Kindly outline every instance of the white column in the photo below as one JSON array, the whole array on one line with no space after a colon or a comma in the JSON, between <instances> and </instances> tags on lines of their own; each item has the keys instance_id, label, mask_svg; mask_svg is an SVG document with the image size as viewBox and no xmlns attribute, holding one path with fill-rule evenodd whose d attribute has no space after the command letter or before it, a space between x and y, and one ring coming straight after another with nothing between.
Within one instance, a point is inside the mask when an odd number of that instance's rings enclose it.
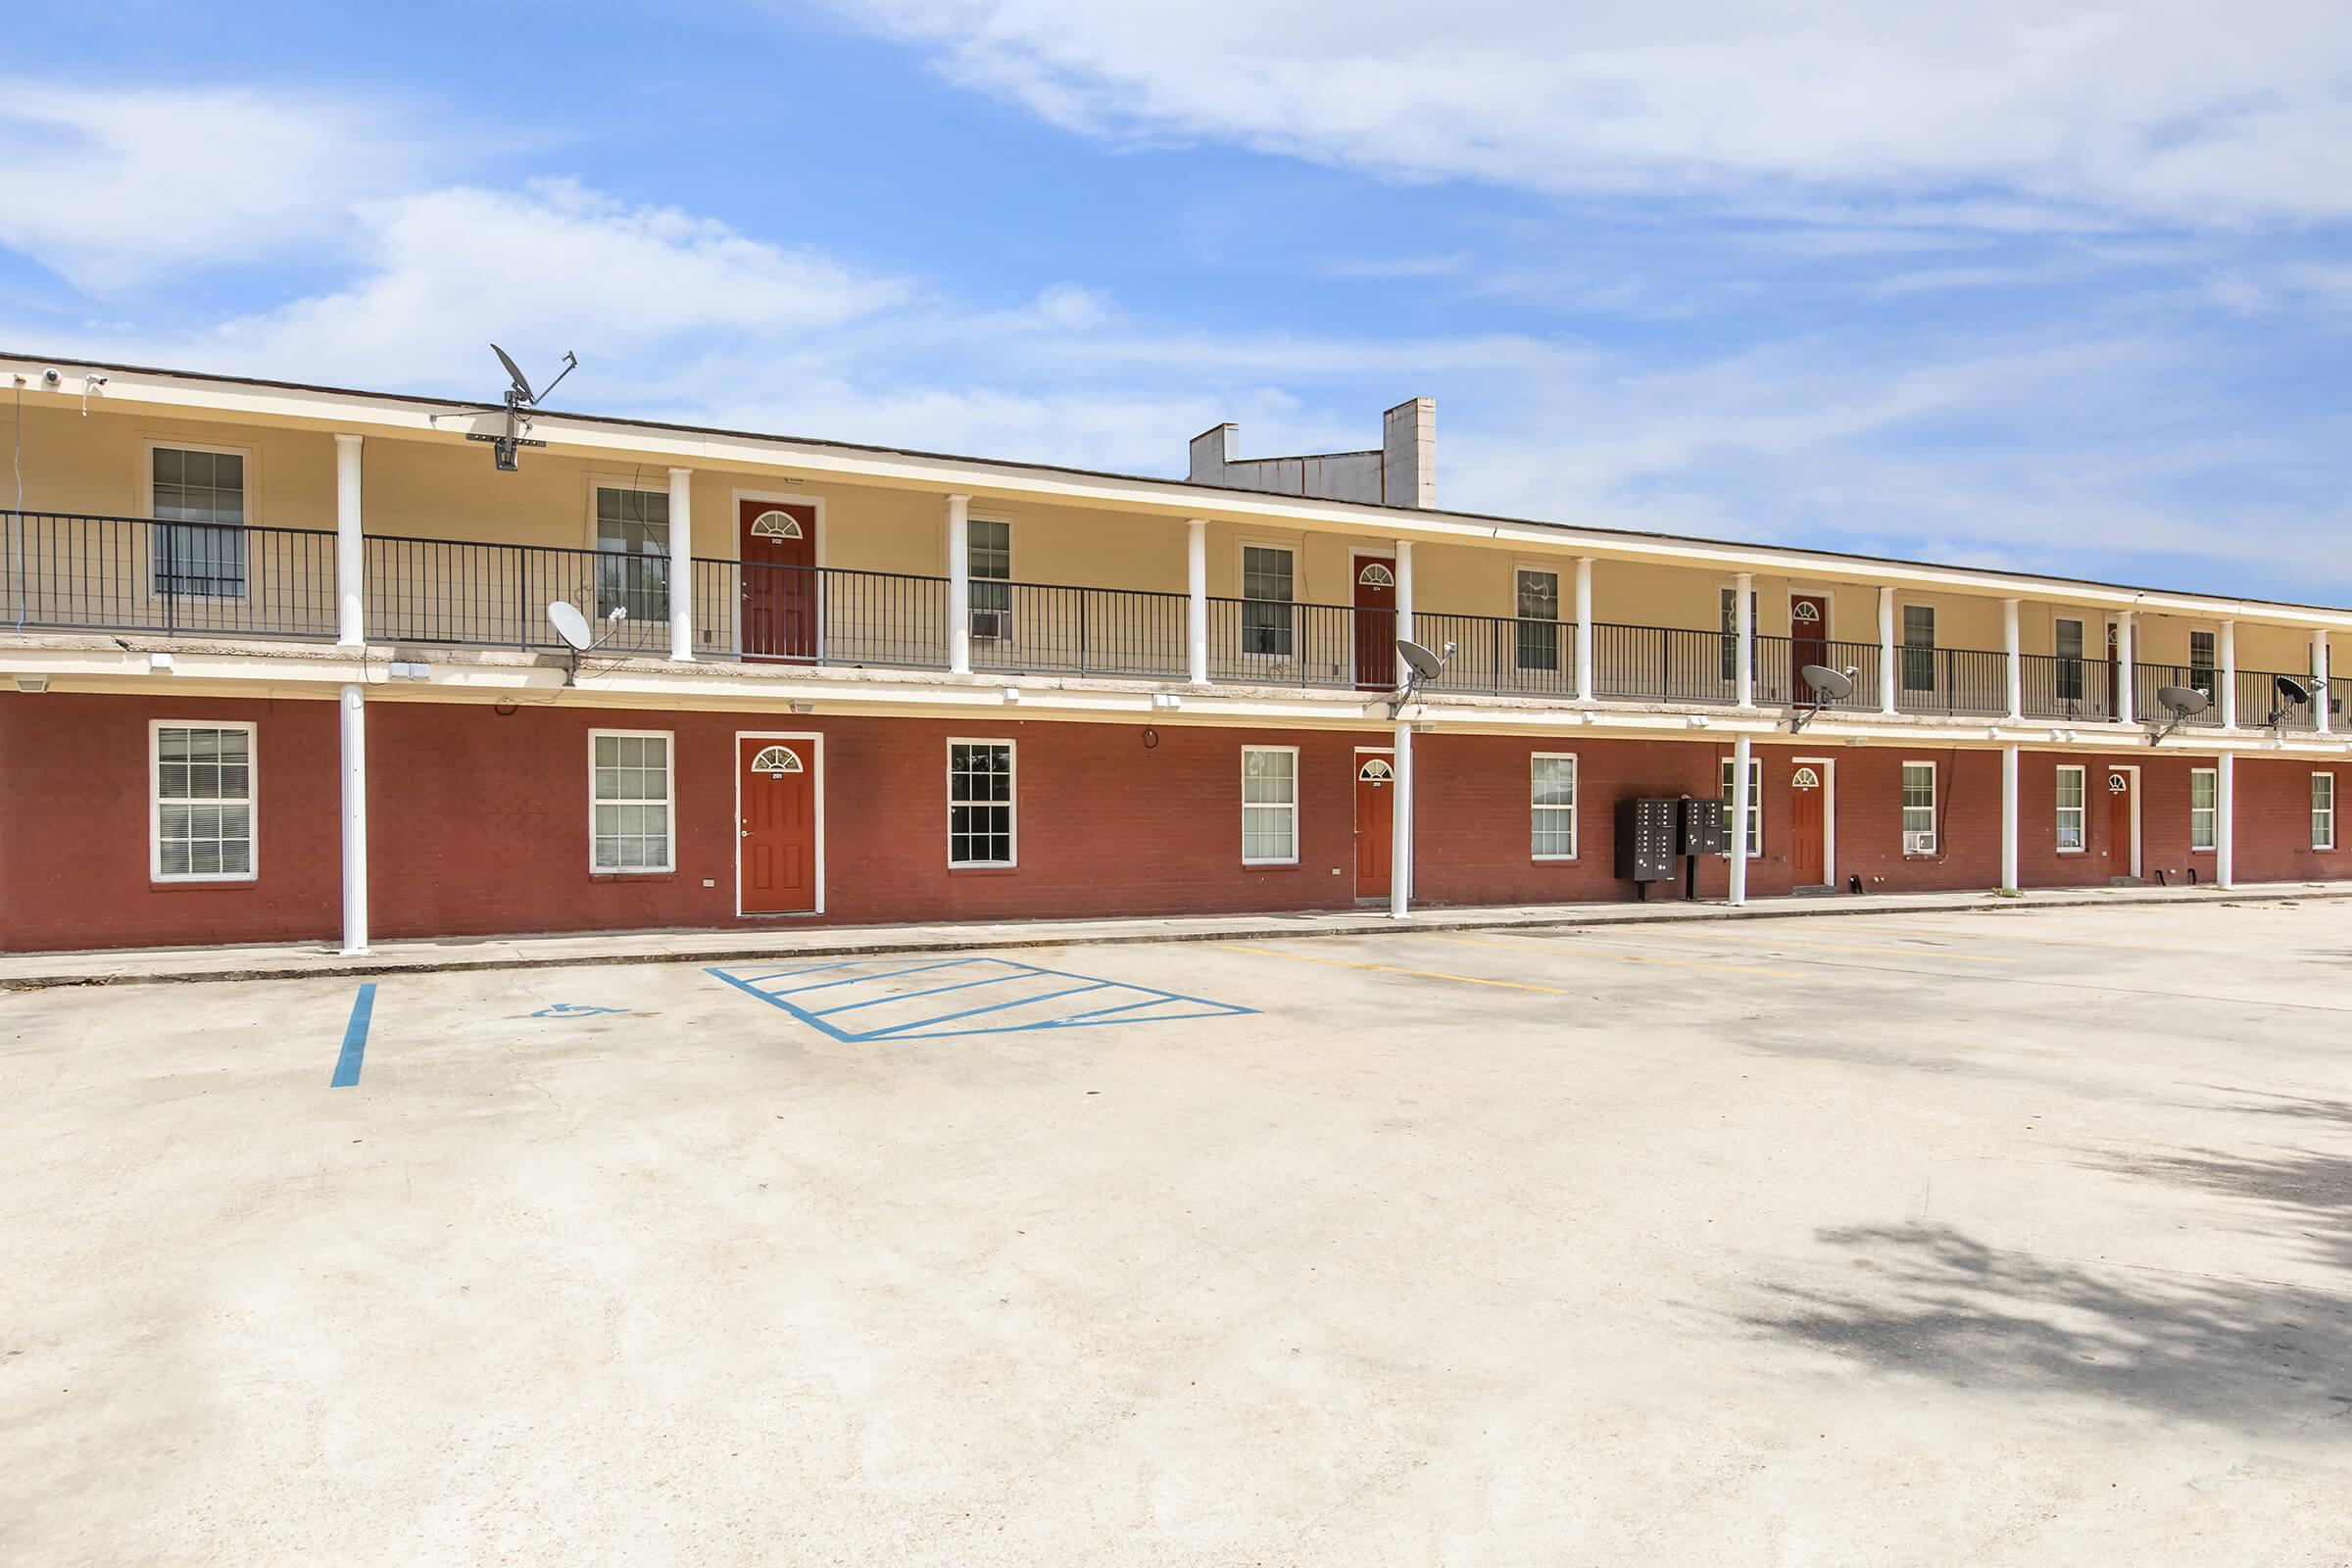
<instances>
[{"instance_id":1,"label":"white column","mask_svg":"<svg viewBox=\"0 0 2352 1568\"><path fill-rule=\"evenodd\" d=\"M2007 717L2013 721L2022 720L2022 648L2020 600L2007 598L2003 603L2003 620L2006 679Z\"/></svg>"},{"instance_id":2,"label":"white column","mask_svg":"<svg viewBox=\"0 0 2352 1568\"><path fill-rule=\"evenodd\" d=\"M2015 744L2003 746L2001 756L2001 856L2000 886L2003 891L2016 891L2019 885L2020 832L2019 814L2021 747Z\"/></svg>"},{"instance_id":3,"label":"white column","mask_svg":"<svg viewBox=\"0 0 2352 1568\"><path fill-rule=\"evenodd\" d=\"M2220 721L2225 731L2237 728L2237 699L2235 630L2235 621L2224 621L2220 629L2219 640L2219 690L2216 695L2219 704Z\"/></svg>"},{"instance_id":4,"label":"white column","mask_svg":"<svg viewBox=\"0 0 2352 1568\"><path fill-rule=\"evenodd\" d=\"M1593 659L1592 593L1593 558L1579 558L1576 564L1575 584L1575 649L1576 692L1579 701L1590 703L1594 699L1595 681Z\"/></svg>"},{"instance_id":5,"label":"white column","mask_svg":"<svg viewBox=\"0 0 2352 1568\"><path fill-rule=\"evenodd\" d=\"M1205 531L1206 519L1193 518L1187 522L1188 597L1187 623L1189 679L1195 686L1208 682L1208 615Z\"/></svg>"},{"instance_id":6,"label":"white column","mask_svg":"<svg viewBox=\"0 0 2352 1568\"><path fill-rule=\"evenodd\" d=\"M1744 732L1736 738L1732 808L1728 832L1730 858L1729 902L1735 906L1743 906L1747 899L1747 825L1749 810L1749 775L1751 760L1751 739Z\"/></svg>"},{"instance_id":7,"label":"white column","mask_svg":"<svg viewBox=\"0 0 2352 1568\"><path fill-rule=\"evenodd\" d=\"M2327 631L2317 629L2312 636L2312 671L2314 678L2314 707L2317 732L2324 737L2331 733L2331 721L2329 696L2329 650Z\"/></svg>"},{"instance_id":8,"label":"white column","mask_svg":"<svg viewBox=\"0 0 2352 1568\"><path fill-rule=\"evenodd\" d=\"M1397 919L1408 918L1413 856L1413 812L1412 804L1413 774L1410 724L1400 716L1394 729L1394 755L1391 916Z\"/></svg>"},{"instance_id":9,"label":"white column","mask_svg":"<svg viewBox=\"0 0 2352 1568\"><path fill-rule=\"evenodd\" d=\"M1396 608L1395 634L1396 638L1408 641L1414 639L1413 575L1412 544L1408 541L1399 540L1396 542ZM1399 655L1392 655L1399 689L1410 674Z\"/></svg>"},{"instance_id":10,"label":"white column","mask_svg":"<svg viewBox=\"0 0 2352 1568\"><path fill-rule=\"evenodd\" d=\"M1897 671L1894 633L1895 622L1893 590L1888 586L1879 589L1878 612L1882 695L1882 712L1891 714L1897 710Z\"/></svg>"},{"instance_id":11,"label":"white column","mask_svg":"<svg viewBox=\"0 0 2352 1568\"><path fill-rule=\"evenodd\" d=\"M2136 629L2134 612L2126 612L2118 617L2118 640L2115 658L2117 662L2118 721L2129 724L2135 721L2135 706Z\"/></svg>"},{"instance_id":12,"label":"white column","mask_svg":"<svg viewBox=\"0 0 2352 1568\"><path fill-rule=\"evenodd\" d=\"M341 828L343 955L367 953L368 945L366 717L364 686L346 683L340 690Z\"/></svg>"},{"instance_id":13,"label":"white column","mask_svg":"<svg viewBox=\"0 0 2352 1568\"><path fill-rule=\"evenodd\" d=\"M1740 708L1754 708L1753 575L1745 572L1736 574L1736 611L1735 617L1737 648L1736 665L1738 686L1737 703Z\"/></svg>"},{"instance_id":14,"label":"white column","mask_svg":"<svg viewBox=\"0 0 2352 1568\"><path fill-rule=\"evenodd\" d=\"M336 576L338 603L338 646L359 647L365 644L363 494L362 473L363 438L357 434L337 433L334 438L337 449Z\"/></svg>"},{"instance_id":15,"label":"white column","mask_svg":"<svg viewBox=\"0 0 2352 1568\"><path fill-rule=\"evenodd\" d=\"M670 630L670 657L675 661L690 661L694 658L693 599L694 595L691 498L692 469L669 467L669 559L668 611Z\"/></svg>"},{"instance_id":16,"label":"white column","mask_svg":"<svg viewBox=\"0 0 2352 1568\"><path fill-rule=\"evenodd\" d=\"M948 559L948 637L951 672L958 675L971 673L968 553L968 495L951 494L946 499L946 552Z\"/></svg>"},{"instance_id":17,"label":"white column","mask_svg":"<svg viewBox=\"0 0 2352 1568\"><path fill-rule=\"evenodd\" d=\"M2216 760L2216 881L2224 889L2234 888L2234 752L2222 752Z\"/></svg>"}]
</instances>

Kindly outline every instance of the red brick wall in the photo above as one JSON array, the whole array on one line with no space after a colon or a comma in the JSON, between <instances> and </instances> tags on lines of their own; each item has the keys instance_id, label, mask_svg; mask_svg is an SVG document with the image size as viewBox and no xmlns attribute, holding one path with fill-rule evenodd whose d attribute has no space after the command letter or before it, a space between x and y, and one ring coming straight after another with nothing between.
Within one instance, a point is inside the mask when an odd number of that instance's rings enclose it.
<instances>
[{"instance_id":1,"label":"red brick wall","mask_svg":"<svg viewBox=\"0 0 2352 1568\"><path fill-rule=\"evenodd\" d=\"M740 729L822 733L828 920L860 922L1349 907L1355 748L1386 736L1163 727L1148 748L1143 725L632 713L382 702L369 707L371 925L379 937L734 924L734 734ZM0 949L333 939L338 923L337 735L332 703L0 695ZM1418 902L1442 906L1630 898L1613 870L1614 804L1622 795L1714 795L1728 743L1420 735ZM1991 888L1999 873L1999 757L1986 751L1795 743L1762 746L1764 845L1748 883L1759 898L1788 890L1792 758L1834 758L1837 880L1858 873L1872 891ZM250 884L154 885L148 879L147 723L156 717L241 718L258 722L260 877ZM2188 755L2143 751L2088 757L2090 854L2055 855L2054 753L2027 753L2021 771L2021 876L2029 887L2106 882L2108 762L2139 766L2145 867L2212 875L2211 857L2187 852ZM673 730L676 738L676 871L637 878L588 871L587 731L596 727ZM1008 872L945 869L945 745L951 735L1017 742L1019 867ZM2238 763L2238 872L2248 880L2352 876L2352 851L2309 851L2309 761L2250 760ZM1245 743L1299 746L1301 864L1292 869L1240 865L1240 750ZM1528 756L1543 750L1580 758L1579 858L1539 864L1529 855ZM1899 766L1914 758L1938 764L1939 854L1901 854ZM1727 862L1712 858L1698 871L1701 896L1724 894Z\"/></svg>"}]
</instances>

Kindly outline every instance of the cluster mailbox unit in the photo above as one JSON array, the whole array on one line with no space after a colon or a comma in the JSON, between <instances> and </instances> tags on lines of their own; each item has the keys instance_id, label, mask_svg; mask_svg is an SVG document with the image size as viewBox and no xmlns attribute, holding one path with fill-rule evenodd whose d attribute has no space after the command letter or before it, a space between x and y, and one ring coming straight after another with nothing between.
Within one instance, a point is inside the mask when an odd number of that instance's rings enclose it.
<instances>
[{"instance_id":1,"label":"cluster mailbox unit","mask_svg":"<svg viewBox=\"0 0 2352 1568\"><path fill-rule=\"evenodd\" d=\"M1615 855L1618 876L1636 883L1639 896L1645 900L1649 884L1674 880L1678 857L1685 861L1686 897L1695 897L1695 867L1700 857L1725 853L1727 842L1724 808L1721 800L1683 798L1624 798L1617 803Z\"/></svg>"}]
</instances>

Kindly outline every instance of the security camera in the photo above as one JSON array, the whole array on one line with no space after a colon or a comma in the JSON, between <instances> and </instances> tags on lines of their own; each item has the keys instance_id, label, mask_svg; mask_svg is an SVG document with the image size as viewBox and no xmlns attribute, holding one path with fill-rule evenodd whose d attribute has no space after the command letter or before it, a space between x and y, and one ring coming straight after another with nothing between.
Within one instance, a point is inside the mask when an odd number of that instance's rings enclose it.
<instances>
[{"instance_id":1,"label":"security camera","mask_svg":"<svg viewBox=\"0 0 2352 1568\"><path fill-rule=\"evenodd\" d=\"M45 387L56 388L62 384L62 373L55 368L44 368L39 379Z\"/></svg>"},{"instance_id":2,"label":"security camera","mask_svg":"<svg viewBox=\"0 0 2352 1568\"><path fill-rule=\"evenodd\" d=\"M109 378L105 374L97 373L89 373L84 375L85 386L92 387L102 387L108 384Z\"/></svg>"}]
</instances>

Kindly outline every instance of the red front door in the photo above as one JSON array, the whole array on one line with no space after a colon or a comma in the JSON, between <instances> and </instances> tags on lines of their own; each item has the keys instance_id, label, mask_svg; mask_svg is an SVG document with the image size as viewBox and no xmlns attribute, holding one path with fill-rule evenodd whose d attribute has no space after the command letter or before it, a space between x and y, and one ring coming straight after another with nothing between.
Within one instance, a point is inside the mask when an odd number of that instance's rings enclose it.
<instances>
[{"instance_id":1,"label":"red front door","mask_svg":"<svg viewBox=\"0 0 2352 1568\"><path fill-rule=\"evenodd\" d=\"M814 739L739 738L739 872L741 910L747 914L814 912L818 896L816 808L818 751Z\"/></svg>"},{"instance_id":2,"label":"red front door","mask_svg":"<svg viewBox=\"0 0 2352 1568\"><path fill-rule=\"evenodd\" d=\"M1387 559L1356 557L1354 561L1354 642L1357 685L1363 689L1390 690L1397 686L1396 641L1396 582L1393 565Z\"/></svg>"},{"instance_id":3,"label":"red front door","mask_svg":"<svg viewBox=\"0 0 2352 1568\"><path fill-rule=\"evenodd\" d=\"M1358 756L1354 799L1355 893L1358 898L1386 898L1391 894L1394 827L1394 769L1389 756Z\"/></svg>"},{"instance_id":4,"label":"red front door","mask_svg":"<svg viewBox=\"0 0 2352 1568\"><path fill-rule=\"evenodd\" d=\"M1830 603L1827 596L1814 594L1791 594L1790 599L1790 680L1794 701L1801 705L1814 703L1816 699L1811 684L1803 679L1801 671L1808 664L1830 667L1828 645Z\"/></svg>"},{"instance_id":5,"label":"red front door","mask_svg":"<svg viewBox=\"0 0 2352 1568\"><path fill-rule=\"evenodd\" d=\"M739 507L739 556L742 577L740 603L743 657L750 660L814 660L818 634L815 507L806 504L744 500Z\"/></svg>"},{"instance_id":6,"label":"red front door","mask_svg":"<svg viewBox=\"0 0 2352 1568\"><path fill-rule=\"evenodd\" d=\"M1792 884L1799 887L1815 887L1827 884L1826 830L1827 792L1825 764L1814 762L1794 763L1790 777L1791 821L1790 854Z\"/></svg>"},{"instance_id":7,"label":"red front door","mask_svg":"<svg viewBox=\"0 0 2352 1568\"><path fill-rule=\"evenodd\" d=\"M2132 773L2119 766L2107 769L2106 784L2109 796L2108 853L2110 874L2116 876L2133 876L2137 875L2135 818L2132 797Z\"/></svg>"}]
</instances>

